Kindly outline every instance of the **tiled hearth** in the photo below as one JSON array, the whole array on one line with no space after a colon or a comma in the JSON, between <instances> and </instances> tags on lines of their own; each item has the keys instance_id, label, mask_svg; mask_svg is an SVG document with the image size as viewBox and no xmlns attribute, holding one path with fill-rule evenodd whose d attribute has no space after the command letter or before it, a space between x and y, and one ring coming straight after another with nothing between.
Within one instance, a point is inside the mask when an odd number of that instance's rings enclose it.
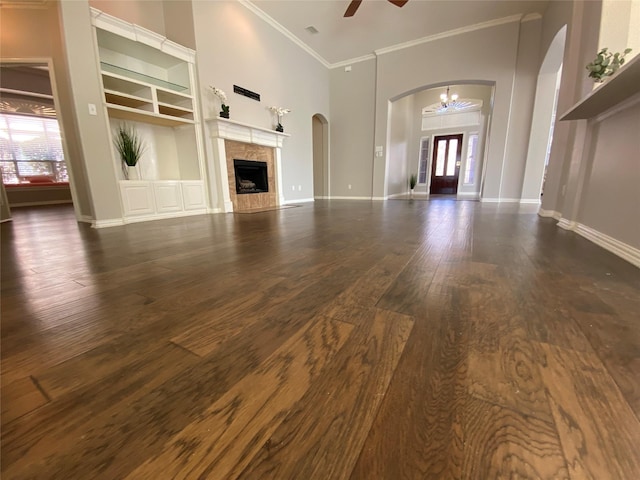
<instances>
[{"instance_id":1,"label":"tiled hearth","mask_svg":"<svg viewBox=\"0 0 640 480\"><path fill-rule=\"evenodd\" d=\"M209 165L210 172L216 172L215 177L210 174L211 191L221 192L224 212L243 211L280 206L283 202L282 190L281 157L281 148L284 139L290 135L225 119L218 118L207 121L211 138L213 157ZM267 162L269 193L236 194L236 181L234 173L234 159L261 161Z\"/></svg>"}]
</instances>

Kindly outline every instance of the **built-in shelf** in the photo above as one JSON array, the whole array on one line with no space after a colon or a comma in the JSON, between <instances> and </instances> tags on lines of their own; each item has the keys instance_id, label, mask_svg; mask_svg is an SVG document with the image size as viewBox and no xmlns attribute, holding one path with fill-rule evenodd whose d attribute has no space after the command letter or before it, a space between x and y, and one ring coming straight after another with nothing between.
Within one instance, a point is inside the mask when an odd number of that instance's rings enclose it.
<instances>
[{"instance_id":1,"label":"built-in shelf","mask_svg":"<svg viewBox=\"0 0 640 480\"><path fill-rule=\"evenodd\" d=\"M107 107L110 117L116 118L124 120L137 121L157 125L173 127L188 124L193 124L194 122L193 118L185 118L180 116L151 112L135 108L131 108L126 106L107 103Z\"/></svg>"},{"instance_id":2,"label":"built-in shelf","mask_svg":"<svg viewBox=\"0 0 640 480\"><path fill-rule=\"evenodd\" d=\"M147 148L138 165L139 174L144 174L145 180L119 180L124 223L204 213L209 210L203 145L198 112L198 92L195 86L195 52L172 42L161 35L91 8L102 84L103 98L109 121L109 134L113 136L123 121L130 122ZM117 179L123 179L121 161L114 150L113 162Z\"/></svg>"},{"instance_id":3,"label":"built-in shelf","mask_svg":"<svg viewBox=\"0 0 640 480\"><path fill-rule=\"evenodd\" d=\"M187 94L168 90L136 79L128 78L113 72L102 71L102 78L106 104L112 117L151 123L159 125L172 126L194 122L193 109L193 98Z\"/></svg>"},{"instance_id":4,"label":"built-in shelf","mask_svg":"<svg viewBox=\"0 0 640 480\"><path fill-rule=\"evenodd\" d=\"M611 77L591 92L583 99L562 115L559 120L569 120L588 119L593 118L640 92L640 55L637 55L620 68L615 75Z\"/></svg>"},{"instance_id":5,"label":"built-in shelf","mask_svg":"<svg viewBox=\"0 0 640 480\"><path fill-rule=\"evenodd\" d=\"M189 90L189 87L157 78L138 72L115 65L104 62L100 62L102 71L112 73L124 77L139 81L159 87L179 92L185 92Z\"/></svg>"}]
</instances>

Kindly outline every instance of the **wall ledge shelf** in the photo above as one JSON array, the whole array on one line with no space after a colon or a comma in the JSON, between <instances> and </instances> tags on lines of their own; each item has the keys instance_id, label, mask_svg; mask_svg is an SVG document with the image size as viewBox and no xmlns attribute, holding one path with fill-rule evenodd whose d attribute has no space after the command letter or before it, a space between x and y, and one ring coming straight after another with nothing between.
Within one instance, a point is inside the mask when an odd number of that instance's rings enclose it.
<instances>
[{"instance_id":1,"label":"wall ledge shelf","mask_svg":"<svg viewBox=\"0 0 640 480\"><path fill-rule=\"evenodd\" d=\"M285 133L276 131L271 129L256 126L233 120L218 117L205 120L209 125L211 136L226 139L266 146L281 148L283 145L283 140L292 135Z\"/></svg>"},{"instance_id":2,"label":"wall ledge shelf","mask_svg":"<svg viewBox=\"0 0 640 480\"><path fill-rule=\"evenodd\" d=\"M616 74L608 79L601 85L596 88L561 116L559 120L563 121L568 120L591 119L596 117L640 92L640 55L637 55L620 68Z\"/></svg>"}]
</instances>

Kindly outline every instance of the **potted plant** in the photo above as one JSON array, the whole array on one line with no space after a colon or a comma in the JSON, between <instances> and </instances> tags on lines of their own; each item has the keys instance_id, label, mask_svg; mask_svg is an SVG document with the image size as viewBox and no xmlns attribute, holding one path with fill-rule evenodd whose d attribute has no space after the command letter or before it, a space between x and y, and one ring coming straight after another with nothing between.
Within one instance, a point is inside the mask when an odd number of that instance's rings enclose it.
<instances>
[{"instance_id":1,"label":"potted plant","mask_svg":"<svg viewBox=\"0 0 640 480\"><path fill-rule=\"evenodd\" d=\"M117 129L114 141L123 165L123 171L127 180L137 180L139 177L136 167L146 147L144 143L137 132L133 127L126 124L120 124Z\"/></svg>"},{"instance_id":2,"label":"potted plant","mask_svg":"<svg viewBox=\"0 0 640 480\"><path fill-rule=\"evenodd\" d=\"M221 103L221 110L218 115L222 118L230 119L230 106L226 105L227 99L225 92L220 89L213 86L209 86L213 94L219 98Z\"/></svg>"},{"instance_id":3,"label":"potted plant","mask_svg":"<svg viewBox=\"0 0 640 480\"><path fill-rule=\"evenodd\" d=\"M415 174L411 174L409 178L410 193L410 197L413 197L413 193L416 185L417 183L417 175Z\"/></svg>"},{"instance_id":4,"label":"potted plant","mask_svg":"<svg viewBox=\"0 0 640 480\"><path fill-rule=\"evenodd\" d=\"M277 115L278 122L276 128L274 129L278 132L284 132L283 126L282 126L281 122L284 115L289 113L292 111L289 109L284 108L280 107L272 106L268 108Z\"/></svg>"},{"instance_id":5,"label":"potted plant","mask_svg":"<svg viewBox=\"0 0 640 480\"><path fill-rule=\"evenodd\" d=\"M595 83L602 83L606 77L613 75L625 62L624 57L633 50L630 48L625 49L622 53L618 52L614 54L608 51L608 48L603 48L598 53L595 59L586 66L586 68L589 72L589 77L594 79Z\"/></svg>"}]
</instances>

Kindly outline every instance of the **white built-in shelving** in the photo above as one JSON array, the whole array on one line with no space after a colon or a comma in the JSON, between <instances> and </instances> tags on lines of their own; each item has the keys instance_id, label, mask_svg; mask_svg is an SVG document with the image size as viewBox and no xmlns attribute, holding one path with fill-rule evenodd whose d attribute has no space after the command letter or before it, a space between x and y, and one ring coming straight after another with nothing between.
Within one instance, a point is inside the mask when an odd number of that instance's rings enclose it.
<instances>
[{"instance_id":1,"label":"white built-in shelving","mask_svg":"<svg viewBox=\"0 0 640 480\"><path fill-rule=\"evenodd\" d=\"M197 106L198 100L195 76L195 51L175 43L160 35L92 8L92 20L95 30L96 47L100 70L105 110L108 116L112 134L122 122L133 125L147 147L138 167L143 180L129 181L124 178L120 162L114 149L113 155L114 167L119 180L124 218L131 221L207 212L207 204L203 142Z\"/></svg>"}]
</instances>

